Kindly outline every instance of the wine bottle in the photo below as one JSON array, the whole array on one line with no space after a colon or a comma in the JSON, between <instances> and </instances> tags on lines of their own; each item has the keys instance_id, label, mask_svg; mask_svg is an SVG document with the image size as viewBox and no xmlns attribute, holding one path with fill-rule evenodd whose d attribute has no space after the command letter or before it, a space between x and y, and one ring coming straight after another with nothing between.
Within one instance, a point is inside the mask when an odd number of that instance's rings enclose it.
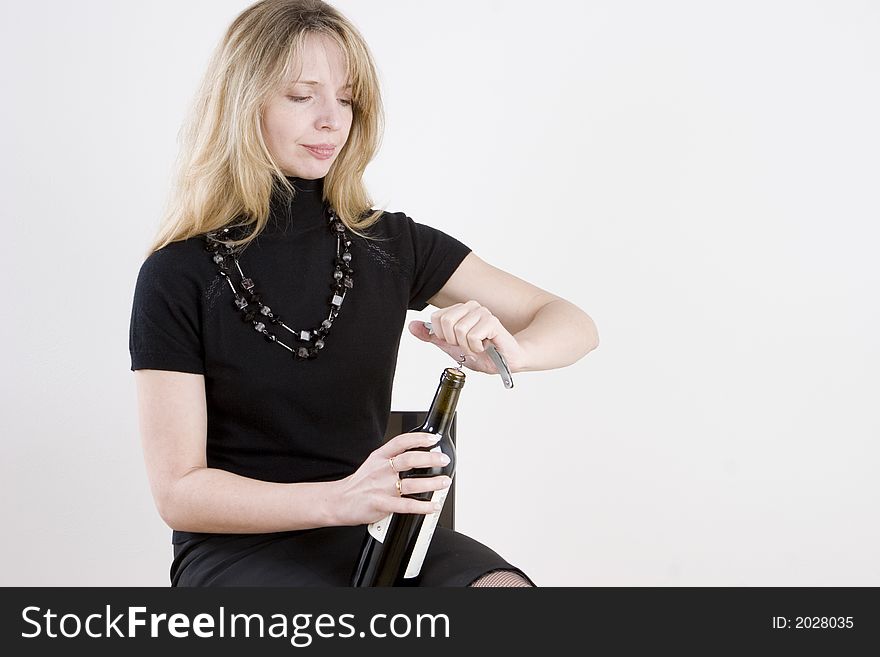
<instances>
[{"instance_id":1,"label":"wine bottle","mask_svg":"<svg viewBox=\"0 0 880 657\"><path fill-rule=\"evenodd\" d=\"M440 509L430 514L392 514L368 526L351 582L354 587L372 587L404 585L419 574L449 490L448 486L441 490L405 495L410 498L430 501L440 505ZM411 469L400 473L401 479L446 475L454 478L456 462L455 447L449 436L460 392L465 382L464 371L447 367L441 375L440 382L424 423L408 432L423 432L442 436L434 446L413 448L419 450L444 453L451 459L446 466Z\"/></svg>"}]
</instances>

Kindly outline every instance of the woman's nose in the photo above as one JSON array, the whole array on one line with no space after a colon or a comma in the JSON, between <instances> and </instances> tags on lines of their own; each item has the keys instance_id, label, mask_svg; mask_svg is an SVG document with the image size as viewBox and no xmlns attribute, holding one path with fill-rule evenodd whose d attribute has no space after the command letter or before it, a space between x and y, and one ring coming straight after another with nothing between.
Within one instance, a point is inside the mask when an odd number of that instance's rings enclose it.
<instances>
[{"instance_id":1,"label":"woman's nose","mask_svg":"<svg viewBox=\"0 0 880 657\"><path fill-rule=\"evenodd\" d=\"M337 131L341 126L342 113L342 106L341 108L335 98L321 104L318 120L318 128L329 128Z\"/></svg>"}]
</instances>

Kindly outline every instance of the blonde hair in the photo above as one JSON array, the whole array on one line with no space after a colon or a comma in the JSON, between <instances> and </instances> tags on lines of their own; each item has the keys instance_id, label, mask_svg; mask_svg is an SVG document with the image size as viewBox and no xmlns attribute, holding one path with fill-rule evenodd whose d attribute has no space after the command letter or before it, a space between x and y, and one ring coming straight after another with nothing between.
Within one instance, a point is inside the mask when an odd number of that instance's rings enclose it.
<instances>
[{"instance_id":1,"label":"blonde hair","mask_svg":"<svg viewBox=\"0 0 880 657\"><path fill-rule=\"evenodd\" d=\"M170 243L220 229L234 222L254 226L247 237L235 243L243 245L255 238L268 222L273 189L279 188L291 195L296 193L265 145L260 124L263 104L298 67L306 38L311 34L327 35L339 46L345 58L352 87L353 118L348 140L324 178L323 195L347 227L359 234L379 219L383 210L374 210L361 176L378 150L385 118L373 59L361 34L338 10L319 0L260 0L245 10L233 21L215 52L179 136L180 150L168 205L160 229L150 249L150 254Z\"/></svg>"}]
</instances>

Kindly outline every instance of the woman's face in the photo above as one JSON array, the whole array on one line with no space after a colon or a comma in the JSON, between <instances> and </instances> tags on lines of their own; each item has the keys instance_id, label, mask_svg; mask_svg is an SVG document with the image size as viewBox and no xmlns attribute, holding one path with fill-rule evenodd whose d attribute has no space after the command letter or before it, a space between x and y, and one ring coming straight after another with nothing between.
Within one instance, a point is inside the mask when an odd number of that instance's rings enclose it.
<instances>
[{"instance_id":1,"label":"woman's face","mask_svg":"<svg viewBox=\"0 0 880 657\"><path fill-rule=\"evenodd\" d=\"M351 87L347 87L346 66L343 53L333 41L324 35L311 34L307 37L303 51L302 71L298 80L287 81L264 105L262 115L262 127L263 137L272 156L286 175L309 179L324 177L347 141L353 118Z\"/></svg>"}]
</instances>

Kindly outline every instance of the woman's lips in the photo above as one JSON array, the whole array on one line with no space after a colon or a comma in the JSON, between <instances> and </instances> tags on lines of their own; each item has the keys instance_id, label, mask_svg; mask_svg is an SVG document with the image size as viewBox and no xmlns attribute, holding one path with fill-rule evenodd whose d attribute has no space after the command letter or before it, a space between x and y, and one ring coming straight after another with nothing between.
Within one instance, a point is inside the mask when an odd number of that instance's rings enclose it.
<instances>
[{"instance_id":1,"label":"woman's lips","mask_svg":"<svg viewBox=\"0 0 880 657\"><path fill-rule=\"evenodd\" d=\"M302 145L317 158L323 160L330 159L335 151L335 147L319 147Z\"/></svg>"}]
</instances>

